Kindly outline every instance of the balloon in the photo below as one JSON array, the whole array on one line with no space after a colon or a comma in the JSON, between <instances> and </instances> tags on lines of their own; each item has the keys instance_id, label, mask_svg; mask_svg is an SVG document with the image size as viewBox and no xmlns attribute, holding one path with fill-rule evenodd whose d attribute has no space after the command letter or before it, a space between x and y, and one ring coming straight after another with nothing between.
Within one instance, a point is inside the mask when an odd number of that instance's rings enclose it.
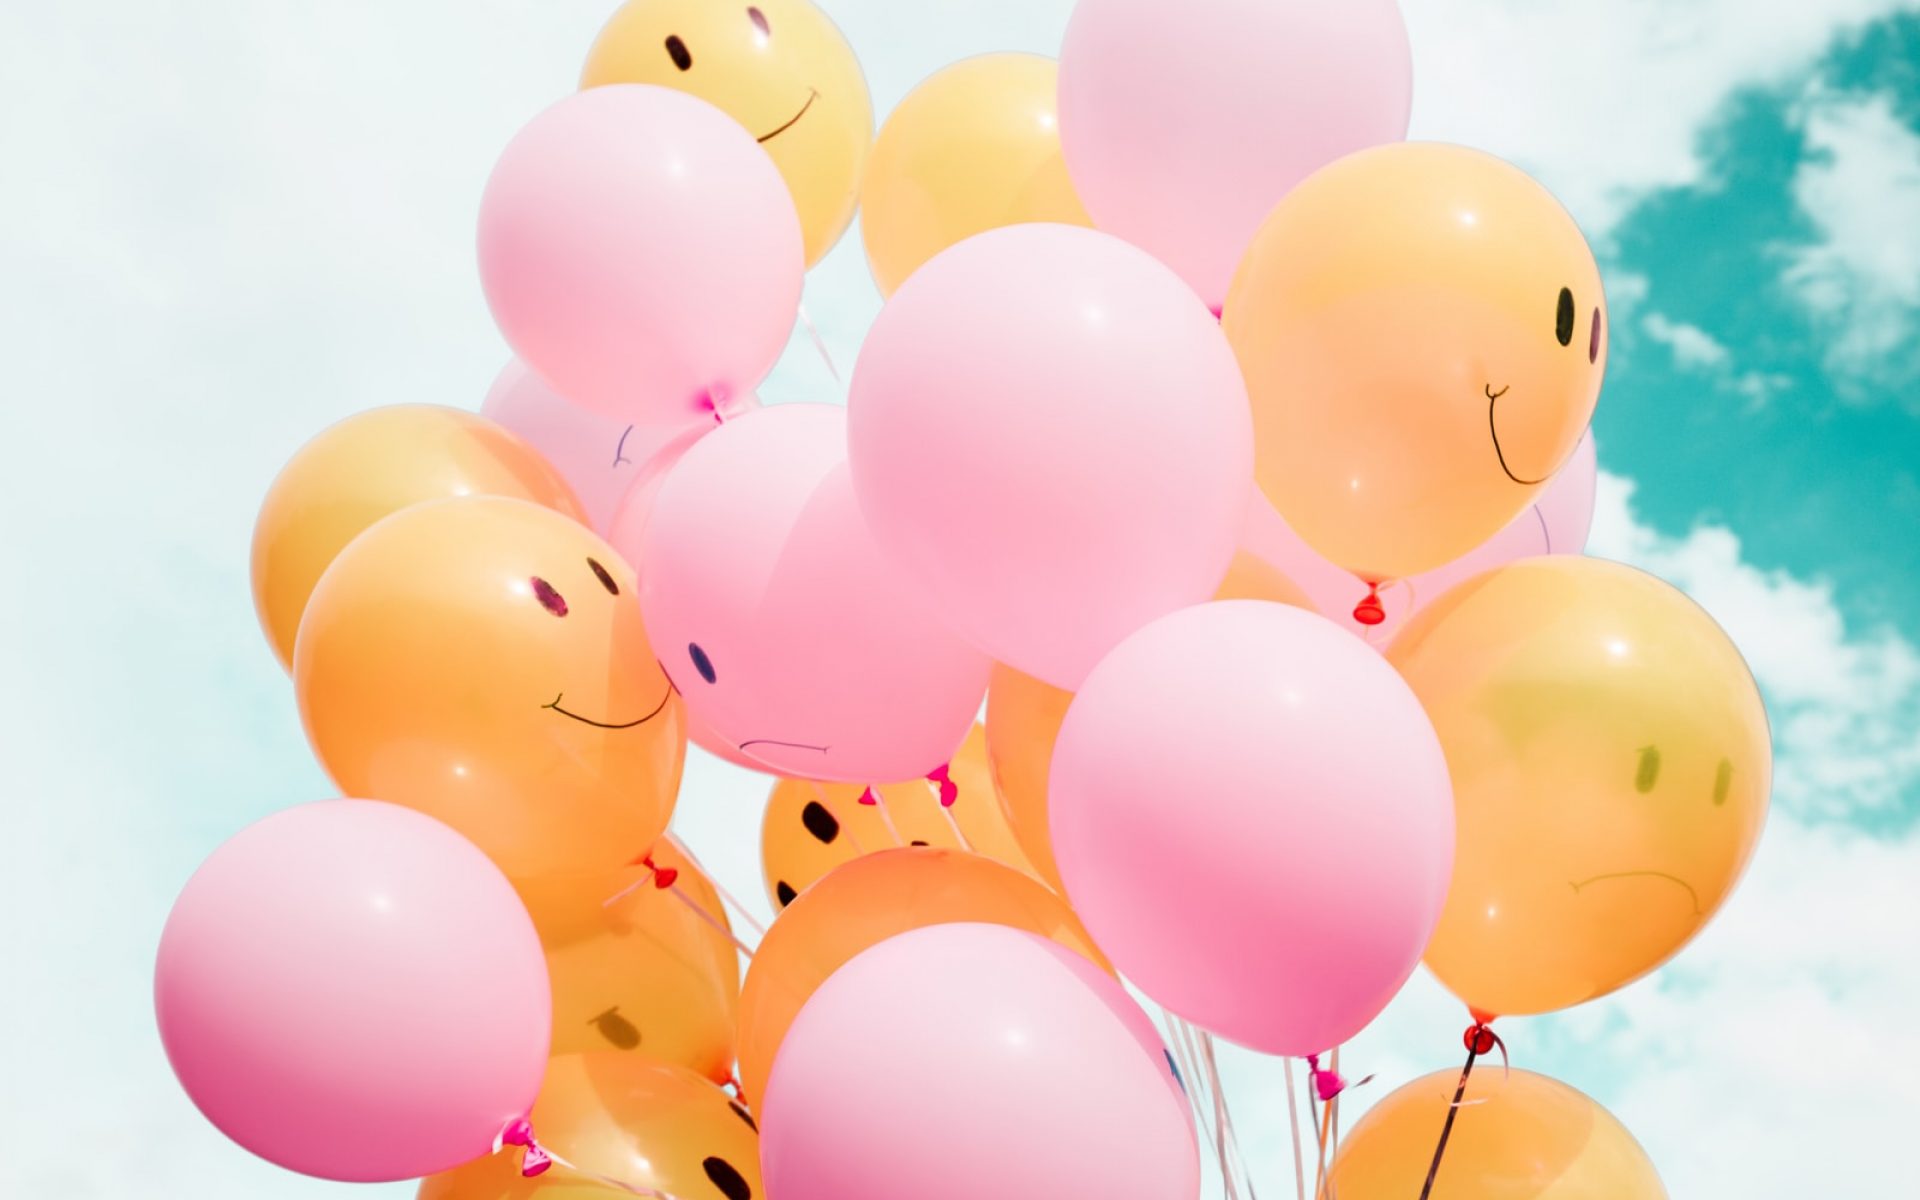
<instances>
[{"instance_id":1,"label":"balloon","mask_svg":"<svg viewBox=\"0 0 1920 1200\"><path fill-rule=\"evenodd\" d=\"M913 847L884 850L855 859L824 876L782 911L755 952L742 993L738 1042L739 1078L747 1098L764 1097L770 1068L794 1018L824 981L864 950L900 933L926 926L966 921L1008 926L1046 937L1106 969L1107 963L1064 900L1033 879L992 860L962 851ZM877 1008L868 1018L900 1016Z\"/></svg>"},{"instance_id":2,"label":"balloon","mask_svg":"<svg viewBox=\"0 0 1920 1200\"><path fill-rule=\"evenodd\" d=\"M989 681L985 739L998 797L1009 826L1040 878L1056 889L1063 891L1051 843L1047 802L1047 782L1055 741L1073 694L996 663ZM1236 554L1225 579L1215 593L1215 599L1260 599L1312 609L1309 598L1276 568L1245 552Z\"/></svg>"},{"instance_id":3,"label":"balloon","mask_svg":"<svg viewBox=\"0 0 1920 1200\"><path fill-rule=\"evenodd\" d=\"M861 786L781 778L773 787L762 823L761 847L765 887L776 908L785 908L799 893L833 869L867 853L909 845L967 849L1044 881L1023 851L995 795L982 728L976 724L951 765L950 779L958 791L954 804L947 809L969 844L962 846L942 812L936 786L918 779L876 787L887 808L884 817L878 806L860 804Z\"/></svg>"},{"instance_id":4,"label":"balloon","mask_svg":"<svg viewBox=\"0 0 1920 1200\"><path fill-rule=\"evenodd\" d=\"M627 84L583 91L551 106L515 136L494 169L483 196L479 230L481 280L495 321L517 355L569 400L623 421L675 427L707 423L753 389L785 348L798 308L804 267L799 226L788 192L767 157L732 119L705 102L666 88Z\"/></svg>"},{"instance_id":5,"label":"balloon","mask_svg":"<svg viewBox=\"0 0 1920 1200\"><path fill-rule=\"evenodd\" d=\"M703 424L676 430L631 424L579 406L558 395L545 381L516 360L502 370L481 406L481 414L524 438L563 476L581 502L587 524L606 537L623 498L638 482L667 469L689 445L711 427ZM734 398L735 410L746 411L759 407L758 398L750 394Z\"/></svg>"},{"instance_id":6,"label":"balloon","mask_svg":"<svg viewBox=\"0 0 1920 1200\"><path fill-rule=\"evenodd\" d=\"M854 373L849 404L850 460L859 501L882 551L914 576L951 625L987 654L1056 686L1075 687L1103 653L1145 621L1210 595L1229 565L1250 488L1248 418L1241 378L1218 327L1187 287L1144 253L1096 231L1060 225L1019 225L980 234L936 256L893 296L871 328Z\"/></svg>"},{"instance_id":7,"label":"balloon","mask_svg":"<svg viewBox=\"0 0 1920 1200\"><path fill-rule=\"evenodd\" d=\"M1262 1052L1294 1056L1322 1052L1350 1038L1378 1014L1413 971L1441 909L1452 856L1453 826L1444 755L1414 696L1377 654L1317 616L1278 604L1237 599L1189 608L1147 625L1102 661L1071 704L1054 750L1049 792L1054 853L1074 909L1123 973L1154 1000L1205 1029Z\"/></svg>"},{"instance_id":8,"label":"balloon","mask_svg":"<svg viewBox=\"0 0 1920 1200\"><path fill-rule=\"evenodd\" d=\"M516 1154L497 1154L422 1181L416 1200L608 1200L640 1194L690 1200L751 1200L763 1197L755 1122L721 1089L682 1068L612 1051L555 1057L550 1063L530 1120L539 1142L579 1170L557 1165L535 1178L522 1177Z\"/></svg>"},{"instance_id":9,"label":"balloon","mask_svg":"<svg viewBox=\"0 0 1920 1200\"><path fill-rule=\"evenodd\" d=\"M1597 265L1575 222L1544 188L1515 167L1482 152L1441 144L1401 144L1363 151L1319 171L1274 208L1251 245L1224 308L1224 327L1244 370L1255 419L1257 482L1288 523L1320 554L1369 581L1404 579L1462 556L1521 513L1569 458L1592 416L1605 368L1604 303Z\"/></svg>"},{"instance_id":10,"label":"balloon","mask_svg":"<svg viewBox=\"0 0 1920 1200\"><path fill-rule=\"evenodd\" d=\"M773 772L860 784L922 776L949 761L966 736L983 697L989 662L937 623L876 550L855 499L845 457L845 412L836 405L784 404L728 422L695 445L665 477L636 542L622 543L648 565L640 587L641 606L668 673L694 713L723 742Z\"/></svg>"},{"instance_id":11,"label":"balloon","mask_svg":"<svg viewBox=\"0 0 1920 1200\"><path fill-rule=\"evenodd\" d=\"M253 533L251 572L255 608L272 649L284 667L290 669L296 632L313 587L332 560L355 536L384 516L421 501L472 494L509 496L541 504L570 517L585 519L580 505L564 479L533 448L505 428L467 412L430 405L400 405L367 410L340 421L309 441L280 471L263 502Z\"/></svg>"},{"instance_id":12,"label":"balloon","mask_svg":"<svg viewBox=\"0 0 1920 1200\"><path fill-rule=\"evenodd\" d=\"M1479 1070L1471 1075L1434 1181L1432 1200L1665 1200L1667 1192L1643 1149L1619 1121L1587 1096L1546 1076L1514 1068L1510 1071ZM1332 1166L1328 1194L1358 1200L1420 1196L1460 1076L1457 1069L1432 1073L1395 1090L1372 1107L1348 1135Z\"/></svg>"},{"instance_id":13,"label":"balloon","mask_svg":"<svg viewBox=\"0 0 1920 1200\"><path fill-rule=\"evenodd\" d=\"M1225 296L1237 262L1267 212L1294 186L1318 168L1349 152L1405 137L1411 103L1411 58L1405 26L1392 0L1182 0L1078 0L1066 32L1060 63L1060 130L1072 179L1099 227L1143 247L1174 268L1216 310Z\"/></svg>"},{"instance_id":14,"label":"balloon","mask_svg":"<svg viewBox=\"0 0 1920 1200\"><path fill-rule=\"evenodd\" d=\"M1570 460L1542 490L1537 500L1493 537L1459 559L1379 591L1381 624L1369 627L1357 620L1354 613L1369 590L1356 576L1321 557L1290 528L1264 496L1256 492L1251 505L1241 553L1275 565L1310 595L1310 608L1378 646L1403 627L1411 614L1473 575L1522 558L1552 553L1579 554L1585 547L1595 505L1597 466L1591 434L1582 438Z\"/></svg>"},{"instance_id":15,"label":"balloon","mask_svg":"<svg viewBox=\"0 0 1920 1200\"><path fill-rule=\"evenodd\" d=\"M756 6L731 6L704 0L629 0L609 21L594 44L582 76L583 88L618 83L655 84L688 92L720 108L751 132L783 175L802 222L807 265L815 263L835 244L853 217L861 173L873 138L873 114L867 85L851 46L822 10L804 0L765 0Z\"/></svg>"},{"instance_id":16,"label":"balloon","mask_svg":"<svg viewBox=\"0 0 1920 1200\"><path fill-rule=\"evenodd\" d=\"M738 959L721 899L710 881L666 838L652 849L651 857L661 870L675 872L670 891L657 887L652 876L629 872L610 880L587 906L529 907L543 942L553 990L553 1054L619 1050L687 1067L718 1083L731 1078L740 978Z\"/></svg>"},{"instance_id":17,"label":"balloon","mask_svg":"<svg viewBox=\"0 0 1920 1200\"><path fill-rule=\"evenodd\" d=\"M1025 931L986 924L949 924L894 936L859 955L828 979L801 1012L777 1062L763 1109L762 1166L775 1200L978 1200L1057 1200L1061 1197L1099 1197L1103 1200L1198 1200L1198 1156L1186 1098L1152 1023L1117 983L1071 951Z\"/></svg>"},{"instance_id":18,"label":"balloon","mask_svg":"<svg viewBox=\"0 0 1920 1200\"><path fill-rule=\"evenodd\" d=\"M474 496L416 506L376 524L344 550L316 587L295 646L294 683L307 735L321 764L345 793L380 795L443 820L479 844L509 876L614 871L646 853L666 825L678 787L685 746L680 703L653 657L641 621L633 572L609 546L581 525L523 501Z\"/></svg>"},{"instance_id":19,"label":"balloon","mask_svg":"<svg viewBox=\"0 0 1920 1200\"><path fill-rule=\"evenodd\" d=\"M1057 63L1037 54L1003 53L978 56L950 65L922 82L891 112L882 128L861 189L862 235L870 268L882 295L889 295L919 266L944 248L989 229L1026 222L1051 222L1084 226L1092 224L1074 191L1060 150L1056 98Z\"/></svg>"},{"instance_id":20,"label":"balloon","mask_svg":"<svg viewBox=\"0 0 1920 1200\"><path fill-rule=\"evenodd\" d=\"M1447 904L1425 960L1444 985L1486 1013L1529 1014L1559 1009L1609 993L1667 961L1705 925L1727 897L1751 856L1767 810L1771 771L1770 733L1759 692L1737 649L1707 614L1673 587L1631 567L1596 559L1556 556L1522 560L1458 586L1417 615L1388 654L1426 708L1445 748L1457 799L1459 851Z\"/></svg>"},{"instance_id":21,"label":"balloon","mask_svg":"<svg viewBox=\"0 0 1920 1200\"><path fill-rule=\"evenodd\" d=\"M285 809L245 829L216 850L184 887L162 931L155 973L155 1009L162 1041L178 1080L206 1117L242 1147L287 1169L328 1179L371 1182L404 1179L446 1168L488 1152L495 1136L532 1104L546 1055L549 1017L547 982L535 931L507 880L470 844L444 825L407 809L372 801L336 800Z\"/></svg>"}]
</instances>

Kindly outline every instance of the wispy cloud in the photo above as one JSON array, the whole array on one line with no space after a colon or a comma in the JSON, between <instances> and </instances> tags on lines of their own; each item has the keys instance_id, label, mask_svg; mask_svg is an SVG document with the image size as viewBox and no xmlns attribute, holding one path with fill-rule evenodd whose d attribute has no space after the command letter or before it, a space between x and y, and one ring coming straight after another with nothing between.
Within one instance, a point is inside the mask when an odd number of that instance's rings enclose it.
<instances>
[{"instance_id":1,"label":"wispy cloud","mask_svg":"<svg viewBox=\"0 0 1920 1200\"><path fill-rule=\"evenodd\" d=\"M1659 312L1650 312L1643 319L1641 325L1647 336L1667 347L1672 355L1675 365L1687 370L1704 370L1724 367L1732 357L1728 348L1698 326L1673 320Z\"/></svg>"}]
</instances>

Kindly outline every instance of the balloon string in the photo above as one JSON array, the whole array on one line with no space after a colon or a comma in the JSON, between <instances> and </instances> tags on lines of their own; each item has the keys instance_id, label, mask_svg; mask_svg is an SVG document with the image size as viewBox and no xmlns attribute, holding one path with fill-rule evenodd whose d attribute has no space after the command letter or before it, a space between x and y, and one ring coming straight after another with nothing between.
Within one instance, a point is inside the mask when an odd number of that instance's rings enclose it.
<instances>
[{"instance_id":1,"label":"balloon string","mask_svg":"<svg viewBox=\"0 0 1920 1200\"><path fill-rule=\"evenodd\" d=\"M1238 1192L1229 1154L1228 1125L1223 1089L1216 1068L1209 1054L1205 1064L1210 1088L1212 1092L1215 1126L1218 1133L1217 1150L1220 1171L1228 1200L1237 1200ZM1199 1036L1204 1045L1206 1035L1203 1031Z\"/></svg>"},{"instance_id":2,"label":"balloon string","mask_svg":"<svg viewBox=\"0 0 1920 1200\"><path fill-rule=\"evenodd\" d=\"M948 768L943 767L927 778L927 785L930 793L953 835L958 846L968 852L976 852L974 847L960 826L947 799L948 789L952 789L957 796L957 789L946 776Z\"/></svg>"},{"instance_id":3,"label":"balloon string","mask_svg":"<svg viewBox=\"0 0 1920 1200\"><path fill-rule=\"evenodd\" d=\"M1210 1076L1214 1082L1217 1096L1221 1105L1224 1122L1224 1136L1231 1149L1232 1160L1237 1163L1249 1200L1257 1200L1251 1173L1240 1145L1229 1101L1226 1099L1224 1085L1217 1064L1214 1039L1211 1033L1201 1031L1200 1036L1205 1051Z\"/></svg>"},{"instance_id":4,"label":"balloon string","mask_svg":"<svg viewBox=\"0 0 1920 1200\"><path fill-rule=\"evenodd\" d=\"M903 847L905 844L894 822L884 796L877 787L869 785L861 794L859 802L864 805L877 807L887 830L896 848Z\"/></svg>"},{"instance_id":5,"label":"balloon string","mask_svg":"<svg viewBox=\"0 0 1920 1200\"><path fill-rule=\"evenodd\" d=\"M1296 1177L1297 1200L1307 1200L1304 1173L1304 1158L1299 1126L1294 1076L1291 1058L1284 1058L1283 1062Z\"/></svg>"},{"instance_id":6,"label":"balloon string","mask_svg":"<svg viewBox=\"0 0 1920 1200\"><path fill-rule=\"evenodd\" d=\"M1332 1122L1332 1158L1337 1162L1340 1144L1340 1109L1344 1087L1341 1092L1335 1094L1331 1102ZM1336 1045L1331 1054L1331 1068L1336 1078L1339 1077L1341 1047ZM1337 1200L1332 1178L1329 1174L1326 1184L1326 1200Z\"/></svg>"},{"instance_id":7,"label":"balloon string","mask_svg":"<svg viewBox=\"0 0 1920 1200\"><path fill-rule=\"evenodd\" d=\"M754 932L757 939L764 939L766 932L764 924L731 893L712 871L708 870L697 856L676 836L669 835L668 841L701 873L727 906L731 907L738 919Z\"/></svg>"},{"instance_id":8,"label":"balloon string","mask_svg":"<svg viewBox=\"0 0 1920 1200\"><path fill-rule=\"evenodd\" d=\"M820 357L836 383L844 383L825 343L806 310L802 304L798 309L799 317Z\"/></svg>"},{"instance_id":9,"label":"balloon string","mask_svg":"<svg viewBox=\"0 0 1920 1200\"><path fill-rule=\"evenodd\" d=\"M1209 1152L1213 1151L1216 1144L1214 1132L1208 1122L1208 1106L1203 1096L1201 1072L1181 1035L1183 1025L1179 1018L1162 1008L1162 1014L1167 1024L1167 1043L1176 1059L1176 1064L1183 1091L1187 1098L1197 1126L1205 1137Z\"/></svg>"},{"instance_id":10,"label":"balloon string","mask_svg":"<svg viewBox=\"0 0 1920 1200\"><path fill-rule=\"evenodd\" d=\"M1467 1055L1434 1152L1419 1200L1430 1200L1436 1178L1459 1110L1462 1106L1468 1081L1478 1056L1498 1046L1505 1060L1505 1046L1484 1022L1478 1021L1466 1031L1465 1038Z\"/></svg>"},{"instance_id":11,"label":"balloon string","mask_svg":"<svg viewBox=\"0 0 1920 1200\"><path fill-rule=\"evenodd\" d=\"M678 900L709 925L728 939L750 961L754 956L754 948L749 946L736 935L723 920L717 918L695 899L685 893L676 885L670 885L666 889Z\"/></svg>"},{"instance_id":12,"label":"balloon string","mask_svg":"<svg viewBox=\"0 0 1920 1200\"><path fill-rule=\"evenodd\" d=\"M602 903L603 908L611 907L646 884L654 880L657 874L657 868L648 862L645 872L636 880L606 899Z\"/></svg>"},{"instance_id":13,"label":"balloon string","mask_svg":"<svg viewBox=\"0 0 1920 1200\"><path fill-rule=\"evenodd\" d=\"M817 800L833 819L839 828L846 830L851 840L857 856L863 856L867 853L864 848L853 824L842 819L823 785L818 780L808 780Z\"/></svg>"}]
</instances>

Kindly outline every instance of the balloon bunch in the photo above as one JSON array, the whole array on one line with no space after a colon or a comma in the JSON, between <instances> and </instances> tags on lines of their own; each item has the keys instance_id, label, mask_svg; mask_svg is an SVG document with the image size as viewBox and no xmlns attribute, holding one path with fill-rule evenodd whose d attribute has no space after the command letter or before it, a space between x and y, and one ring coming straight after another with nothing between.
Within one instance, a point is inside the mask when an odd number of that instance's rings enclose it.
<instances>
[{"instance_id":1,"label":"balloon bunch","mask_svg":"<svg viewBox=\"0 0 1920 1200\"><path fill-rule=\"evenodd\" d=\"M282 470L255 528L254 597L318 758L345 797L275 814L222 846L184 890L161 943L155 998L166 1048L189 1095L235 1141L288 1168L344 1181L422 1177L430 1200L627 1193L676 1200L1198 1196L1203 1136L1232 1191L1235 1142L1211 1039L1307 1062L1322 1187L1352 1196L1664 1194L1630 1134L1578 1092L1526 1072L1472 1074L1497 1016L1547 1012L1605 995L1673 956L1722 905L1751 854L1767 807L1771 750L1756 686L1727 637L1681 593L1632 568L1579 556L1593 511L1592 418L1609 341L1598 267L1571 216L1519 168L1472 149L1404 142L1411 90L1407 35L1393 0L1079 0L1058 60L997 54L952 65L915 88L877 133L859 64L829 20L805 0L628 0L592 46L582 83L506 146L480 205L480 281L515 356L477 415L417 405L371 410L320 434ZM757 392L798 317L803 272L839 238L855 212L885 305L860 351L847 404L760 404ZM735 933L726 895L667 833L687 743L775 778L761 831L765 882L779 916L751 947ZM1419 1079L1386 1099L1337 1146L1338 1049L1378 1016L1422 961L1473 1011L1466 1070ZM1166 1039L1121 980L1165 1011Z\"/></svg>"}]
</instances>

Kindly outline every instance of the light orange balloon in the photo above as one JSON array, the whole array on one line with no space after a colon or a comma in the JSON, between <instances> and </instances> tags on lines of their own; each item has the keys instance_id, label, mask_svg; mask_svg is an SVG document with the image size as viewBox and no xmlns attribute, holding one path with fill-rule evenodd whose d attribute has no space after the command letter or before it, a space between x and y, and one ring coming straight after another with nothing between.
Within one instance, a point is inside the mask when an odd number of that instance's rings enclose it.
<instances>
[{"instance_id":1,"label":"light orange balloon","mask_svg":"<svg viewBox=\"0 0 1920 1200\"><path fill-rule=\"evenodd\" d=\"M580 1171L556 1165L533 1179L520 1175L521 1152L513 1147L421 1181L416 1200L606 1200L646 1189L682 1200L765 1200L758 1159L758 1130L751 1116L722 1090L686 1069L615 1051L552 1058L530 1118L536 1140ZM627 1185L624 1189L598 1182L583 1171Z\"/></svg>"},{"instance_id":2,"label":"light orange balloon","mask_svg":"<svg viewBox=\"0 0 1920 1200\"><path fill-rule=\"evenodd\" d=\"M833 972L866 949L897 934L932 925L962 922L999 924L1045 936L1110 971L1110 967L1064 900L1030 876L981 856L954 850L910 847L869 854L838 867L803 893L776 918L750 964L741 1002L738 1046L740 1086L750 1102L762 1097L779 1044L804 1003Z\"/></svg>"},{"instance_id":3,"label":"light orange balloon","mask_svg":"<svg viewBox=\"0 0 1920 1200\"><path fill-rule=\"evenodd\" d=\"M888 811L858 803L862 787L783 778L774 784L763 820L761 842L764 884L776 908L784 908L795 896L836 867L862 855L906 845L964 849L942 813L935 790L923 779L878 787ZM976 724L951 763L951 778L959 793L950 811L973 851L1036 877L1036 871L1012 833L997 797L987 763L984 730Z\"/></svg>"},{"instance_id":4,"label":"light orange balloon","mask_svg":"<svg viewBox=\"0 0 1920 1200\"><path fill-rule=\"evenodd\" d=\"M600 538L573 520L518 499L471 497L412 506L377 523L342 551L315 589L296 644L293 680L309 742L342 793L407 805L445 822L473 841L510 876L590 875L618 870L647 852L666 825L678 787L685 746L683 708L646 641L631 568Z\"/></svg>"},{"instance_id":5,"label":"light orange balloon","mask_svg":"<svg viewBox=\"0 0 1920 1200\"><path fill-rule=\"evenodd\" d=\"M1651 1161L1629 1131L1613 1116L1587 1096L1548 1077L1523 1070L1485 1069L1472 1073L1462 1105L1458 1110L1433 1187L1432 1200L1665 1200L1667 1193ZM1420 1196L1460 1075L1456 1069L1424 1075L1381 1099L1352 1129L1331 1166L1329 1194L1345 1200L1408 1200Z\"/></svg>"},{"instance_id":6,"label":"light orange balloon","mask_svg":"<svg viewBox=\"0 0 1920 1200\"><path fill-rule=\"evenodd\" d=\"M1573 555L1525 559L1461 584L1415 615L1387 652L1425 707L1443 744L1455 793L1457 844L1450 893L1425 960L1441 981L1471 1006L1488 1013L1525 1014L1556 1010L1606 994L1662 964L1699 932L1727 898L1751 856L1768 808L1772 750L1761 696L1737 649L1707 614L1670 585L1625 565Z\"/></svg>"},{"instance_id":7,"label":"light orange balloon","mask_svg":"<svg viewBox=\"0 0 1920 1200\"><path fill-rule=\"evenodd\" d=\"M759 0L756 5L719 3L714 0L630 0L608 20L593 46L582 74L582 88L621 83L653 84L687 92L721 108L753 134L784 177L801 218L808 266L817 262L841 236L854 214L862 173L873 138L873 113L866 81L851 47L823 10L806 0Z\"/></svg>"},{"instance_id":8,"label":"light orange balloon","mask_svg":"<svg viewBox=\"0 0 1920 1200\"><path fill-rule=\"evenodd\" d=\"M989 680L985 739L996 790L1010 828L1041 879L1065 894L1051 846L1047 792L1053 746L1074 695L997 662ZM1276 568L1256 556L1241 551L1234 558L1213 599L1260 599L1316 611L1308 595Z\"/></svg>"},{"instance_id":9,"label":"light orange balloon","mask_svg":"<svg viewBox=\"0 0 1920 1200\"><path fill-rule=\"evenodd\" d=\"M1576 224L1549 192L1519 169L1484 153L1442 144L1398 143L1361 151L1328 165L1287 194L1268 216L1243 259L1224 306L1223 325L1244 370L1255 419L1257 482L1287 522L1323 556L1371 582L1404 578L1449 562L1483 542L1525 509L1572 454L1593 413L1606 363L1605 304L1597 265Z\"/></svg>"},{"instance_id":10,"label":"light orange balloon","mask_svg":"<svg viewBox=\"0 0 1920 1200\"><path fill-rule=\"evenodd\" d=\"M644 870L632 870L610 877L580 903L565 895L558 904L530 900L529 907L545 950L553 997L552 1054L617 1050L689 1068L718 1083L731 1079L741 975L726 913L715 887L668 838L661 838L650 855L660 869L677 873L670 889L660 889Z\"/></svg>"},{"instance_id":11,"label":"light orange balloon","mask_svg":"<svg viewBox=\"0 0 1920 1200\"><path fill-rule=\"evenodd\" d=\"M942 69L912 90L887 118L874 145L861 192L862 238L872 274L883 295L889 295L919 266L946 247L987 230L1018 223L1045 222L1092 226L1068 175L1060 147L1056 97L1058 63L1031 53L996 53L967 59Z\"/></svg>"},{"instance_id":12,"label":"light orange balloon","mask_svg":"<svg viewBox=\"0 0 1920 1200\"><path fill-rule=\"evenodd\" d=\"M418 502L464 495L500 495L532 501L584 522L585 514L569 486L536 450L510 431L474 413L431 405L399 405L360 412L329 427L302 447L279 473L262 503L253 534L250 577L257 614L272 649L284 667L291 668L296 632L311 592L324 570L352 539L381 518Z\"/></svg>"}]
</instances>

